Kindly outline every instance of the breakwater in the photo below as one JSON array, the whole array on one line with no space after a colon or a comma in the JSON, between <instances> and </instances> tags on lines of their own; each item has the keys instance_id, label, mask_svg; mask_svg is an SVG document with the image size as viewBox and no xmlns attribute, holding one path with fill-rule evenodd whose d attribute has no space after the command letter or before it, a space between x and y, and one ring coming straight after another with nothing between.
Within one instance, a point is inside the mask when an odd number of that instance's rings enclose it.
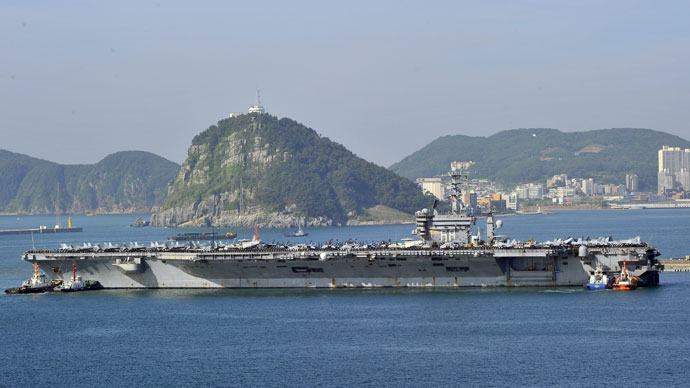
<instances>
[{"instance_id":1,"label":"breakwater","mask_svg":"<svg viewBox=\"0 0 690 388\"><path fill-rule=\"evenodd\" d=\"M690 255L683 258L679 258L663 259L659 260L664 266L664 272L690 272Z\"/></svg>"},{"instance_id":2,"label":"breakwater","mask_svg":"<svg viewBox=\"0 0 690 388\"><path fill-rule=\"evenodd\" d=\"M30 234L36 234L59 233L64 233L83 232L83 229L81 227L61 228L52 228L40 227L38 228L16 229L8 229L0 230L0 235L7 235Z\"/></svg>"}]
</instances>

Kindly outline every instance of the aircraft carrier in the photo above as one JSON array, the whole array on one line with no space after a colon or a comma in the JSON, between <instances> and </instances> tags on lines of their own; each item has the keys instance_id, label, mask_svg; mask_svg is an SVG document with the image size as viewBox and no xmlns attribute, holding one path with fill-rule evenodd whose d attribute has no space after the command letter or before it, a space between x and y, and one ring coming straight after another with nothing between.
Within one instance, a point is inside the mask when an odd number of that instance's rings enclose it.
<instances>
[{"instance_id":1,"label":"aircraft carrier","mask_svg":"<svg viewBox=\"0 0 690 388\"><path fill-rule=\"evenodd\" d=\"M503 223L491 214L487 217L484 237L474 218L460 202L463 176L460 171L452 171L451 214L439 214L434 207L415 212L415 238L398 243L361 244L357 243L310 245L284 245L264 244L257 238L230 244L215 241L211 244L170 242L154 243L150 246L102 244L78 246L63 245L57 250L29 250L23 254L23 260L36 264L50 277L57 280L70 275L76 262L76 274L85 279L97 281L105 288L282 288L411 287L532 286L583 286L597 269L611 277L619 275L625 259L629 274L638 277L641 286L658 285L662 265L657 261L658 251L637 238L615 241L610 238L586 239L559 239L543 242L510 240L496 233Z\"/></svg>"}]
</instances>

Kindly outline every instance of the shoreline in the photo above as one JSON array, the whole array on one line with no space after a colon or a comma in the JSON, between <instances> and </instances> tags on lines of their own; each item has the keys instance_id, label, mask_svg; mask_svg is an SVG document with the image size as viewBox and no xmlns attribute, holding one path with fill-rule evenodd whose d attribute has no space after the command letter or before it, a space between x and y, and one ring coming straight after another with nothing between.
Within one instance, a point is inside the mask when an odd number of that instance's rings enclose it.
<instances>
[{"instance_id":1,"label":"shoreline","mask_svg":"<svg viewBox=\"0 0 690 388\"><path fill-rule=\"evenodd\" d=\"M541 206L542 213L546 211L566 211L589 210L622 210L614 208L606 207L601 207L586 205L574 205L570 206ZM539 207L535 206L525 207L520 209L519 211L523 211L536 212Z\"/></svg>"},{"instance_id":2,"label":"shoreline","mask_svg":"<svg viewBox=\"0 0 690 388\"><path fill-rule=\"evenodd\" d=\"M61 214L61 216L85 216L108 215L150 215L154 213L150 212L138 212L109 212L87 213L69 213L69 212ZM51 216L56 217L55 213L10 213L0 212L0 216Z\"/></svg>"}]
</instances>

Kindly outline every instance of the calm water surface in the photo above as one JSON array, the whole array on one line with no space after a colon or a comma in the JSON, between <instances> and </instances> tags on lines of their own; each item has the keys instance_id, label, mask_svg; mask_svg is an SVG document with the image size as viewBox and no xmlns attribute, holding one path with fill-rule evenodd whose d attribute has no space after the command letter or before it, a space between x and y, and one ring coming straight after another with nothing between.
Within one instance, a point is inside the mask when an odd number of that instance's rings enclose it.
<instances>
[{"instance_id":1,"label":"calm water surface","mask_svg":"<svg viewBox=\"0 0 690 388\"><path fill-rule=\"evenodd\" d=\"M100 291L62 295L0 295L0 386L326 386L460 386L573 386L610 384L624 377L636 385L687 386L690 358L690 273L663 273L662 286L628 292L601 291L587 292L577 288L491 288L447 290L180 290ZM639 236L657 246L665 257L690 255L690 211L644 210L640 211L578 211L536 216L505 217L502 233L520 239L612 235L615 239ZM35 247L56 247L59 242L141 241L163 240L178 231L159 228L127 228L136 216L75 217L74 224L85 227L85 233L34 236ZM0 236L0 288L15 286L30 275L32 267L18 258L22 251L32 246L31 236ZM385 240L407 237L412 225L308 229L310 240L336 239ZM0 229L54 224L54 217L2 217ZM262 240L284 240L285 230L261 230ZM242 237L251 237L253 230L235 230Z\"/></svg>"}]
</instances>

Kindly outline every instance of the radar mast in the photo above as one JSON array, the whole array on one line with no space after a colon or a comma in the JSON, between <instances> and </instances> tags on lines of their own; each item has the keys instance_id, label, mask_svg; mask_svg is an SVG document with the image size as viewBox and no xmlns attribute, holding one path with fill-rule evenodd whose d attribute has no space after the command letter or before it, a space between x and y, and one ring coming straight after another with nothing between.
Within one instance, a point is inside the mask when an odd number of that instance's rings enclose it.
<instances>
[{"instance_id":1,"label":"radar mast","mask_svg":"<svg viewBox=\"0 0 690 388\"><path fill-rule=\"evenodd\" d=\"M467 208L462 200L462 196L465 190L468 177L467 173L462 173L464 171L453 168L448 174L451 179L451 194L447 197L451 201L452 207L451 211L453 215L460 215L467 216Z\"/></svg>"}]
</instances>

